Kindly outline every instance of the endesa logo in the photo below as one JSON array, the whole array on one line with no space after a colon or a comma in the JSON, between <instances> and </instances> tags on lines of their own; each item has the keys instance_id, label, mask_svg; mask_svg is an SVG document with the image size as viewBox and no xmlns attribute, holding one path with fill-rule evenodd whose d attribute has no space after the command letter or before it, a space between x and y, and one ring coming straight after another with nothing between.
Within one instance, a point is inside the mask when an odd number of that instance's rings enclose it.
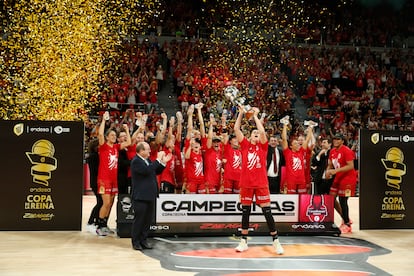
<instances>
[{"instance_id":1,"label":"endesa logo","mask_svg":"<svg viewBox=\"0 0 414 276\"><path fill-rule=\"evenodd\" d=\"M325 225L319 224L293 224L291 227L296 230L297 229L318 229L322 230L325 229Z\"/></svg>"},{"instance_id":2,"label":"endesa logo","mask_svg":"<svg viewBox=\"0 0 414 276\"><path fill-rule=\"evenodd\" d=\"M49 133L51 132L51 128L47 127L30 127L29 130L29 132L34 133L32 132L43 133Z\"/></svg>"}]
</instances>

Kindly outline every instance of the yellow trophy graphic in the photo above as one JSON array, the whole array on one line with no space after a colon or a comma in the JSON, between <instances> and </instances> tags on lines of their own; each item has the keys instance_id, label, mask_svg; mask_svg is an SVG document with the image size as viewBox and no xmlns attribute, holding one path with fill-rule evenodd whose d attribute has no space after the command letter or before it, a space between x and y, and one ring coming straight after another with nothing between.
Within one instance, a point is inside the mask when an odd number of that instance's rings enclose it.
<instances>
[{"instance_id":1,"label":"yellow trophy graphic","mask_svg":"<svg viewBox=\"0 0 414 276\"><path fill-rule=\"evenodd\" d=\"M32 164L31 173L33 177L33 182L36 183L47 186L49 185L48 181L51 177L51 171L56 170L57 166L57 159L53 157L55 152L54 146L49 140L42 139L35 142L32 147L32 152L26 152L26 154Z\"/></svg>"},{"instance_id":2,"label":"yellow trophy graphic","mask_svg":"<svg viewBox=\"0 0 414 276\"><path fill-rule=\"evenodd\" d=\"M387 185L391 187L400 190L400 185L402 181L402 176L406 174L406 165L403 163L404 159L404 154L400 149L396 147L391 147L386 153L385 159L381 159L383 164L386 169L385 177L387 181Z\"/></svg>"}]
</instances>

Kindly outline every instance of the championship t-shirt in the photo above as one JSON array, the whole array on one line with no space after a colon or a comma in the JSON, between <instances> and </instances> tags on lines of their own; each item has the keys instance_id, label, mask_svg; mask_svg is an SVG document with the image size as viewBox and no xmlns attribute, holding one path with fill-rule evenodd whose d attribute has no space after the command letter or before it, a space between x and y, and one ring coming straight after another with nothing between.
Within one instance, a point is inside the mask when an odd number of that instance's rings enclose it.
<instances>
[{"instance_id":1,"label":"championship t-shirt","mask_svg":"<svg viewBox=\"0 0 414 276\"><path fill-rule=\"evenodd\" d=\"M241 152L239 149L235 149L228 143L224 145L224 154L223 158L226 159L226 163L224 165L224 179L227 179L239 181L240 180L242 165L242 159Z\"/></svg>"},{"instance_id":2,"label":"championship t-shirt","mask_svg":"<svg viewBox=\"0 0 414 276\"><path fill-rule=\"evenodd\" d=\"M172 158L166 163L166 168L164 169L160 175L159 180L160 178L160 182L162 182L164 181L169 183L175 185L175 175L174 177L175 171L174 173L175 167L175 160L176 159ZM165 153L167 155L171 153L172 155L172 153L168 148L164 147L163 150Z\"/></svg>"},{"instance_id":3,"label":"championship t-shirt","mask_svg":"<svg viewBox=\"0 0 414 276\"><path fill-rule=\"evenodd\" d=\"M338 148L333 148L330 150L330 154L329 158L332 162L333 167L336 169L343 167L347 164L347 161L352 161L353 163L354 157L354 152L348 147L343 145ZM356 184L357 177L356 176L356 172L353 168L353 170L344 172L338 172L335 174L334 183L347 184Z\"/></svg>"},{"instance_id":4,"label":"championship t-shirt","mask_svg":"<svg viewBox=\"0 0 414 276\"><path fill-rule=\"evenodd\" d=\"M212 148L208 148L210 149L207 149L204 155L204 160L205 180L210 184L220 184L221 169L222 167L221 151L219 150L217 151Z\"/></svg>"},{"instance_id":5,"label":"championship t-shirt","mask_svg":"<svg viewBox=\"0 0 414 276\"><path fill-rule=\"evenodd\" d=\"M117 177L118 167L118 155L119 157L120 144L114 144L112 147L105 143L98 147L99 158L98 179L103 180L112 180L116 181Z\"/></svg>"},{"instance_id":6,"label":"championship t-shirt","mask_svg":"<svg viewBox=\"0 0 414 276\"><path fill-rule=\"evenodd\" d=\"M268 142L264 143L265 144L260 143L254 144L250 143L245 137L240 143L242 156L242 169L240 181L240 188L263 188L268 186L267 174L266 169L266 160L267 154Z\"/></svg>"},{"instance_id":7,"label":"championship t-shirt","mask_svg":"<svg viewBox=\"0 0 414 276\"><path fill-rule=\"evenodd\" d=\"M189 159L186 159L186 164L185 162L188 183L189 182L193 182L202 183L204 182L204 177L203 158L201 153L197 154L192 151L191 151Z\"/></svg>"},{"instance_id":8,"label":"championship t-shirt","mask_svg":"<svg viewBox=\"0 0 414 276\"><path fill-rule=\"evenodd\" d=\"M305 151L302 147L297 151L293 151L289 148L284 149L283 152L285 159L285 167L286 173L285 175L287 184L304 184L306 183L305 178L305 168L304 159Z\"/></svg>"}]
</instances>

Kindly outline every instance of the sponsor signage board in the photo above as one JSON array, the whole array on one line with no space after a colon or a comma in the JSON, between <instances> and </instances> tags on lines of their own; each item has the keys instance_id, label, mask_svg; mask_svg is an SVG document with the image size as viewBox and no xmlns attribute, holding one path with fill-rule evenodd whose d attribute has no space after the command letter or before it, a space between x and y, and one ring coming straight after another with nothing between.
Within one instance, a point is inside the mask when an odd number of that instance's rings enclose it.
<instances>
[{"instance_id":1,"label":"sponsor signage board","mask_svg":"<svg viewBox=\"0 0 414 276\"><path fill-rule=\"evenodd\" d=\"M49 121L0 121L0 143L3 147L2 163L0 167L2 198L0 202L0 230L80 230L82 217L83 171L83 165L84 149L83 145L84 135L84 127L83 122Z\"/></svg>"},{"instance_id":2,"label":"sponsor signage board","mask_svg":"<svg viewBox=\"0 0 414 276\"><path fill-rule=\"evenodd\" d=\"M235 194L161 194L157 200L156 223L150 227L153 236L188 235L234 235L240 231L242 210L239 201L239 196ZM271 208L279 233L286 234L296 233L301 234L338 234L337 229L333 229L333 197L326 195L293 195L280 194L271 196ZM260 207L253 204L250 219L249 229L252 235L258 235L269 234L266 222ZM127 223L131 224L134 216L128 195L120 195L118 207L118 226L124 227Z\"/></svg>"},{"instance_id":3,"label":"sponsor signage board","mask_svg":"<svg viewBox=\"0 0 414 276\"><path fill-rule=\"evenodd\" d=\"M410 183L414 178L414 156L412 153L414 150L414 133L407 131L390 131L368 130L361 130L360 135L360 159L359 163L360 173L360 229L410 229L414 228L414 215L411 211L414 207L414 203L411 199L414 195L414 186Z\"/></svg>"}]
</instances>

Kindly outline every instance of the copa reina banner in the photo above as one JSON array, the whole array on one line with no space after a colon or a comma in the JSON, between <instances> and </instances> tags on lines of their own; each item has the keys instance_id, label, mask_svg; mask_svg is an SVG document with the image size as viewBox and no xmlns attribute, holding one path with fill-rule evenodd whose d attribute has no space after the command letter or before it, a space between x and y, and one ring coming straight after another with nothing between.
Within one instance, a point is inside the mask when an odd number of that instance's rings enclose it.
<instances>
[{"instance_id":1,"label":"copa reina banner","mask_svg":"<svg viewBox=\"0 0 414 276\"><path fill-rule=\"evenodd\" d=\"M414 187L411 182L414 177L414 155L412 154L414 150L414 133L405 131L380 131L362 130L360 136L360 229L395 229L414 228L414 216L413 212L414 204L412 200L414 193Z\"/></svg>"},{"instance_id":2,"label":"copa reina banner","mask_svg":"<svg viewBox=\"0 0 414 276\"><path fill-rule=\"evenodd\" d=\"M46 121L0 121L0 142L3 146L4 161L0 168L0 172L3 177L1 184L3 199L0 203L0 230L81 230L83 179L83 143L84 127L82 122Z\"/></svg>"}]
</instances>

